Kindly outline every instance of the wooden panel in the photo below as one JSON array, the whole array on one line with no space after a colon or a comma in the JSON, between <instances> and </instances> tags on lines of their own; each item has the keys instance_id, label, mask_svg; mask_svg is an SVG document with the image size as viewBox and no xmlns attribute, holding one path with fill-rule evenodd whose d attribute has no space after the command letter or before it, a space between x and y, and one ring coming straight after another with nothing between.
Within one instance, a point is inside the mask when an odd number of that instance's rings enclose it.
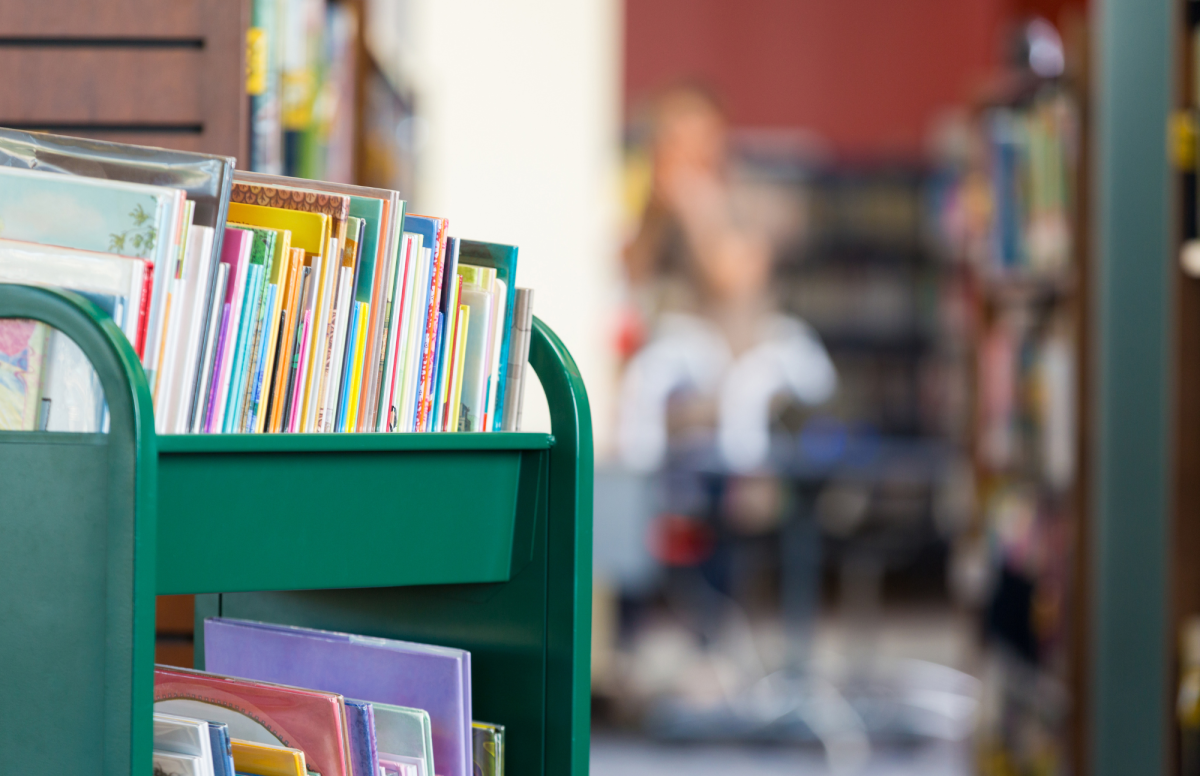
<instances>
[{"instance_id":1,"label":"wooden panel","mask_svg":"<svg viewBox=\"0 0 1200 776\"><path fill-rule=\"evenodd\" d=\"M203 55L201 49L85 49L50 47L46 48L0 48L0 72L6 75L0 82L0 122L96 122L122 124L142 124L201 125L204 119L201 96Z\"/></svg>"},{"instance_id":2,"label":"wooden panel","mask_svg":"<svg viewBox=\"0 0 1200 776\"><path fill-rule=\"evenodd\" d=\"M188 595L169 595L156 597L156 633L161 636L165 634L190 637L194 630L195 602L194 596Z\"/></svg>"},{"instance_id":3,"label":"wooden panel","mask_svg":"<svg viewBox=\"0 0 1200 776\"><path fill-rule=\"evenodd\" d=\"M56 134L88 138L113 142L193 152L210 152L212 122L205 122L205 133L185 132L145 132L115 131L99 129L53 129Z\"/></svg>"},{"instance_id":4,"label":"wooden panel","mask_svg":"<svg viewBox=\"0 0 1200 776\"><path fill-rule=\"evenodd\" d=\"M26 2L17 1L0 3L0 36L77 36L200 37L204 28L204 11L207 4L201 0L46 0Z\"/></svg>"}]
</instances>

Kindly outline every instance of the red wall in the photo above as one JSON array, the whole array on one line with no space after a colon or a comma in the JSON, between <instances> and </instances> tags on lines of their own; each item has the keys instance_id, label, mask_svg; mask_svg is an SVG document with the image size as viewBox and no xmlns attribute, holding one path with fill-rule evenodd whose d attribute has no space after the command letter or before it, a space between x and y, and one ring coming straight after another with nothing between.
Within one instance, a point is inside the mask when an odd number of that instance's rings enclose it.
<instances>
[{"instance_id":1,"label":"red wall","mask_svg":"<svg viewBox=\"0 0 1200 776\"><path fill-rule=\"evenodd\" d=\"M1001 61L1003 26L1012 7L1006 0L626 0L625 92L627 108L634 109L656 89L682 79L697 79L715 89L724 101L736 126L748 128L804 128L814 131L844 157L912 157L922 153L930 125L943 109L969 99Z\"/></svg>"}]
</instances>

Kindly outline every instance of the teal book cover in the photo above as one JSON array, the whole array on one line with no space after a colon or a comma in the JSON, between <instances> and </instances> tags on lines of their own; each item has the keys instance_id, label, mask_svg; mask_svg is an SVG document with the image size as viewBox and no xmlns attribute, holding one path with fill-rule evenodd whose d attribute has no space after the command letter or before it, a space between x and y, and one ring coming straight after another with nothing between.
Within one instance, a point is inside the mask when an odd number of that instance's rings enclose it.
<instances>
[{"instance_id":1,"label":"teal book cover","mask_svg":"<svg viewBox=\"0 0 1200 776\"><path fill-rule=\"evenodd\" d=\"M383 201L375 198L350 196L349 216L363 219L364 225L362 237L359 244L358 277L355 289L355 301L370 304L376 268L378 263L383 216Z\"/></svg>"},{"instance_id":2,"label":"teal book cover","mask_svg":"<svg viewBox=\"0 0 1200 776\"><path fill-rule=\"evenodd\" d=\"M249 342L253 335L254 328L259 321L258 310L265 278L262 264L251 264L248 269L247 281L241 315L238 324L227 404L223 425L223 433L235 433L235 420L240 419L240 410L244 403L244 388L246 380L246 365Z\"/></svg>"},{"instance_id":3,"label":"teal book cover","mask_svg":"<svg viewBox=\"0 0 1200 776\"><path fill-rule=\"evenodd\" d=\"M516 288L515 279L517 268L518 247L470 240L461 240L459 254L459 264L495 268L498 279L506 284L506 302L504 312L503 334L500 357L495 407L499 410L490 421L493 431L499 431L502 427L504 400L508 355L513 318Z\"/></svg>"}]
</instances>

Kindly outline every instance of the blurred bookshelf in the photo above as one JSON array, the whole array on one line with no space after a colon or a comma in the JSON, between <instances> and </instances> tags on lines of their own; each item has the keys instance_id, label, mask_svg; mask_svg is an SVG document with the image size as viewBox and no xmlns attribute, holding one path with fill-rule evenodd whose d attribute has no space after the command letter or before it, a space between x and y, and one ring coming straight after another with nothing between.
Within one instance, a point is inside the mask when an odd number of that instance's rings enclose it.
<instances>
[{"instance_id":1,"label":"blurred bookshelf","mask_svg":"<svg viewBox=\"0 0 1200 776\"><path fill-rule=\"evenodd\" d=\"M954 360L967 377L969 399L963 441L973 461L976 508L969 541L986 565L985 584L977 593L984 637L981 669L985 700L978 735L978 765L983 773L1086 772L1084 733L1088 668L1087 459L1089 345L1088 108L1087 39L1083 20L1066 17L1057 30L1044 20L1030 20L1022 30L1014 65L940 142L943 167L933 179L928 199L932 235L944 262L946 309L956 311ZM1058 50L1057 61L1037 62L1031 50Z\"/></svg>"}]
</instances>

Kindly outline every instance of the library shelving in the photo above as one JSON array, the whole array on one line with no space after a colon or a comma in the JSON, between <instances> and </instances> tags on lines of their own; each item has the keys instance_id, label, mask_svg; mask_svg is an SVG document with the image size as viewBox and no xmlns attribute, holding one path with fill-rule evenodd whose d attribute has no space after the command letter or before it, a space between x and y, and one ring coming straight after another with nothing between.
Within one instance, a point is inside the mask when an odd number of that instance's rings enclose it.
<instances>
[{"instance_id":1,"label":"library shelving","mask_svg":"<svg viewBox=\"0 0 1200 776\"><path fill-rule=\"evenodd\" d=\"M157 436L145 374L127 339L98 307L68 292L0 283L0 316L46 322L75 341L92 362L107 399L110 429L105 435L0 431L0 663L6 699L0 712L0 745L7 773L46 774L86 770L111 776L151 772L155 594L196 594L196 618L221 615L444 644L472 651L474 716L507 726L509 773L586 775L589 742L592 462L591 421L584 384L569 353L551 330L535 318L529 359L550 407L552 433ZM196 667L203 668L203 629L197 626Z\"/></svg>"}]
</instances>

